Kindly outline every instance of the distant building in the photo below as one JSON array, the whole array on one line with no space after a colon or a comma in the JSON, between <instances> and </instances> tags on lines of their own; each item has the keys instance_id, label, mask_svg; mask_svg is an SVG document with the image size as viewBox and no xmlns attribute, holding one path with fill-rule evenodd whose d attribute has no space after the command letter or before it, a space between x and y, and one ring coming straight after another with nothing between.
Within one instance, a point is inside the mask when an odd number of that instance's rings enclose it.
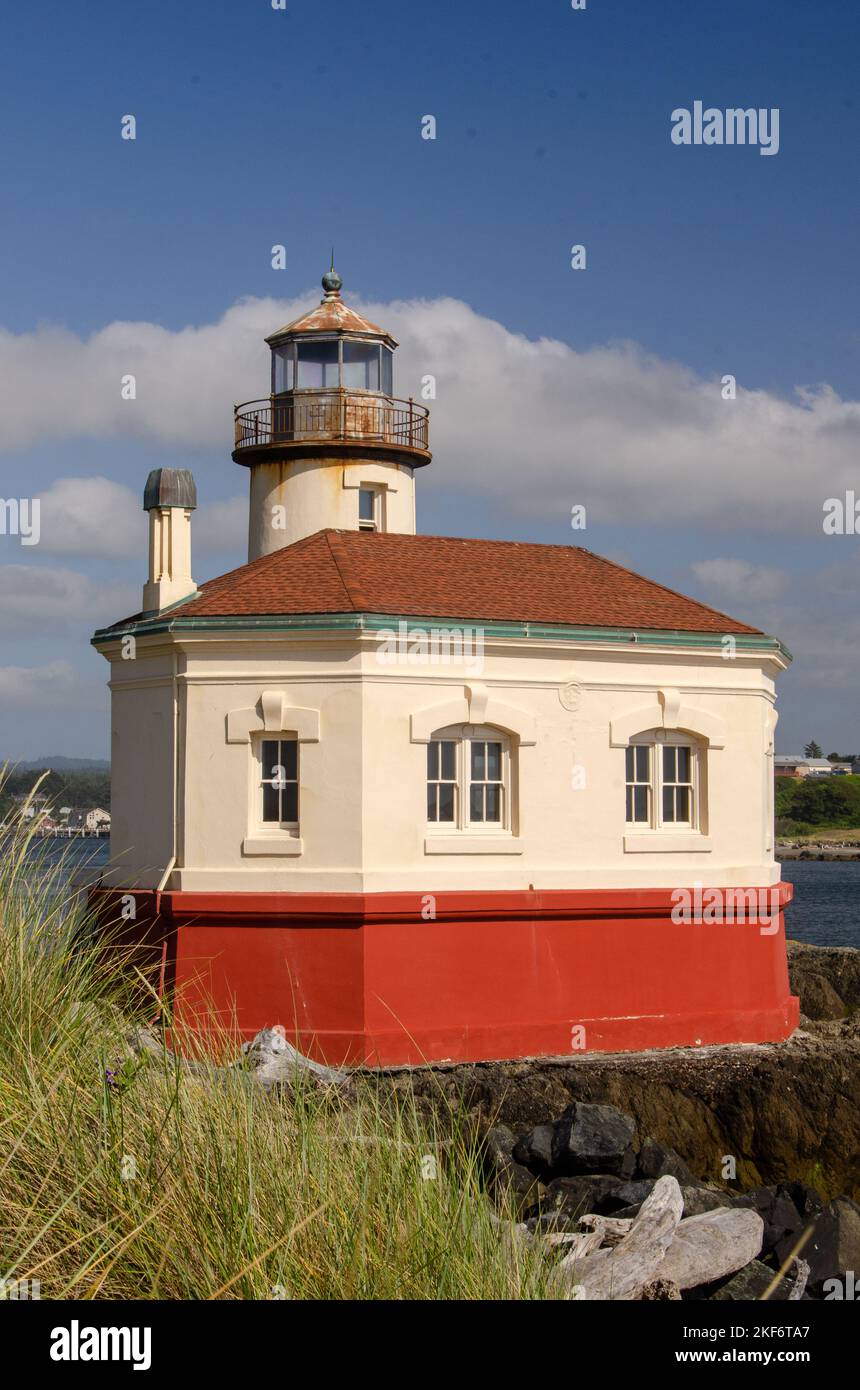
<instances>
[{"instance_id":1,"label":"distant building","mask_svg":"<svg viewBox=\"0 0 860 1390\"><path fill-rule=\"evenodd\" d=\"M111 822L111 818L109 813L100 808L96 808L86 813L86 829L89 831L96 831L101 827L109 827Z\"/></svg>"},{"instance_id":2,"label":"distant building","mask_svg":"<svg viewBox=\"0 0 860 1390\"><path fill-rule=\"evenodd\" d=\"M833 764L825 758L810 758L803 755L779 755L774 757L774 770L776 776L796 776L800 777L815 776L831 776L834 768L846 766L842 764Z\"/></svg>"}]
</instances>

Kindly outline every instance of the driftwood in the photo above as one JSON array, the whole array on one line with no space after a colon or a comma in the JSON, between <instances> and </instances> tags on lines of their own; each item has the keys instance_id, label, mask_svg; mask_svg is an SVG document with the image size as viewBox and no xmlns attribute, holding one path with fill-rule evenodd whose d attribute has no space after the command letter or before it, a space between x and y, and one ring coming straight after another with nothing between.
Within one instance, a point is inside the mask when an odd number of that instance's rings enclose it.
<instances>
[{"instance_id":1,"label":"driftwood","mask_svg":"<svg viewBox=\"0 0 860 1390\"><path fill-rule=\"evenodd\" d=\"M304 1075L315 1081L330 1085L343 1086L350 1082L347 1074L316 1062L300 1053L287 1039L285 1029L280 1025L261 1030L250 1043L243 1044L244 1065L252 1067L254 1077L266 1087L277 1084L295 1085L299 1078Z\"/></svg>"},{"instance_id":2,"label":"driftwood","mask_svg":"<svg viewBox=\"0 0 860 1390\"><path fill-rule=\"evenodd\" d=\"M680 1221L660 1268L660 1278L671 1280L682 1290L697 1287L736 1272L755 1259L761 1251L764 1227L763 1219L751 1208L720 1208Z\"/></svg>"},{"instance_id":3,"label":"driftwood","mask_svg":"<svg viewBox=\"0 0 860 1390\"><path fill-rule=\"evenodd\" d=\"M596 1214L589 1214L581 1218L580 1223L586 1229L601 1233L602 1243L607 1246L615 1246L628 1235L633 1223L633 1218L618 1218L608 1217Z\"/></svg>"},{"instance_id":4,"label":"driftwood","mask_svg":"<svg viewBox=\"0 0 860 1390\"><path fill-rule=\"evenodd\" d=\"M574 1262L581 1259L595 1251L602 1245L604 1237L601 1231L589 1231L580 1233L550 1233L543 1238L543 1243L549 1247L564 1245L570 1248L564 1260Z\"/></svg>"},{"instance_id":5,"label":"driftwood","mask_svg":"<svg viewBox=\"0 0 860 1390\"><path fill-rule=\"evenodd\" d=\"M613 1248L597 1250L583 1259L571 1253L560 1262L559 1275L570 1282L570 1299L628 1301L639 1297L643 1289L658 1277L664 1278L662 1266L667 1249L680 1222L683 1209L683 1198L678 1180L668 1175L658 1180L623 1239Z\"/></svg>"},{"instance_id":6,"label":"driftwood","mask_svg":"<svg viewBox=\"0 0 860 1390\"><path fill-rule=\"evenodd\" d=\"M796 1270L795 1279L788 1297L788 1301L799 1301L802 1297L805 1291L811 1270L810 1264L805 1260L801 1258L795 1259Z\"/></svg>"},{"instance_id":7,"label":"driftwood","mask_svg":"<svg viewBox=\"0 0 860 1390\"><path fill-rule=\"evenodd\" d=\"M150 1029L135 1026L125 1036L132 1055L148 1054L160 1058L167 1056L184 1073L204 1081L223 1083L238 1076L240 1080L259 1083L266 1089L279 1084L295 1086L303 1077L320 1084L348 1088L351 1081L346 1073L324 1066L298 1052L287 1039L285 1028L277 1026L261 1030L250 1042L242 1045L242 1059L226 1067L204 1059L190 1058L168 1052L163 1038Z\"/></svg>"}]
</instances>

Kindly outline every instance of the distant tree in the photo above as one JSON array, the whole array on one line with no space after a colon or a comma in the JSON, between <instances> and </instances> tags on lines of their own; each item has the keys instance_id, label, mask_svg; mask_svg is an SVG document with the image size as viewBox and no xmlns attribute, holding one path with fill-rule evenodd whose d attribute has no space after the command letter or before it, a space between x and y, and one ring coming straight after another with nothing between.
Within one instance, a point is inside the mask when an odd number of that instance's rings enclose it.
<instances>
[{"instance_id":1,"label":"distant tree","mask_svg":"<svg viewBox=\"0 0 860 1390\"><path fill-rule=\"evenodd\" d=\"M805 756L812 758L819 758L822 756L822 752L821 748L816 741L813 740L803 747Z\"/></svg>"},{"instance_id":2,"label":"distant tree","mask_svg":"<svg viewBox=\"0 0 860 1390\"><path fill-rule=\"evenodd\" d=\"M838 752L832 752L826 755L828 761L835 763L837 762L846 761Z\"/></svg>"},{"instance_id":3,"label":"distant tree","mask_svg":"<svg viewBox=\"0 0 860 1390\"><path fill-rule=\"evenodd\" d=\"M856 798L843 783L843 779L811 779L803 779L797 786L791 801L790 814L794 819L814 825L850 823L856 814Z\"/></svg>"}]
</instances>

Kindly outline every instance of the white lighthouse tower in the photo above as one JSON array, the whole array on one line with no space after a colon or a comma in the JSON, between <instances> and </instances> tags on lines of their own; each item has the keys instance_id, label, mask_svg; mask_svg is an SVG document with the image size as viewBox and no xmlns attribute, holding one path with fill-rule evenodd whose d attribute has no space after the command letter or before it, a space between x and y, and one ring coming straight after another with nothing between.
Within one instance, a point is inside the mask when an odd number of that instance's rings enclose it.
<instances>
[{"instance_id":1,"label":"white lighthouse tower","mask_svg":"<svg viewBox=\"0 0 860 1390\"><path fill-rule=\"evenodd\" d=\"M318 307L266 338L272 353L271 395L266 399L236 406L234 461L250 469L249 560L254 560L325 528L416 534L414 469L430 462L428 443L428 409L410 400L399 400L393 396L393 357L398 343L387 332L348 307L341 298L342 281L333 266L321 279L325 294Z\"/></svg>"}]
</instances>

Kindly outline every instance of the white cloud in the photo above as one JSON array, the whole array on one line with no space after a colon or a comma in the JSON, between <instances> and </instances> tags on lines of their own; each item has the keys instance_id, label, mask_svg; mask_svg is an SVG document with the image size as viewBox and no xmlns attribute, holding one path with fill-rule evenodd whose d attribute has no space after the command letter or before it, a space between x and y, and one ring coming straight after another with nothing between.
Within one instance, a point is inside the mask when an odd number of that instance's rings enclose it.
<instances>
[{"instance_id":1,"label":"white cloud","mask_svg":"<svg viewBox=\"0 0 860 1390\"><path fill-rule=\"evenodd\" d=\"M100 558L138 557L142 583L147 563L147 519L142 507L142 486L139 492L100 476L61 478L40 494L41 534L37 552L47 554L73 554ZM202 504L193 516L193 552L205 553L244 549L247 539L248 497L236 497L228 500Z\"/></svg>"},{"instance_id":2,"label":"white cloud","mask_svg":"<svg viewBox=\"0 0 860 1390\"><path fill-rule=\"evenodd\" d=\"M613 344L578 352L558 340L529 340L452 299L362 305L352 301L398 337L397 394L419 398L422 376L435 375L438 399L431 403L432 476L444 486L473 491L512 516L563 521L574 502L586 503L590 523L695 523L736 531L787 531L820 537L824 501L856 485L860 438L860 402L842 400L829 386L799 387L790 399L739 385L737 400L723 401L719 379L705 380L677 363L658 358L632 343ZM0 447L19 448L56 437L134 435L179 448L231 447L232 402L265 394L269 375L264 335L313 304L315 293L290 301L242 300L215 323L173 331L148 323L113 323L86 339L53 327L18 335L0 330ZM120 379L131 372L137 380L137 400L122 401ZM51 410L44 410L45 391L50 391Z\"/></svg>"},{"instance_id":3,"label":"white cloud","mask_svg":"<svg viewBox=\"0 0 860 1390\"><path fill-rule=\"evenodd\" d=\"M0 567L0 631L35 637L57 634L81 625L90 629L115 621L119 614L139 611L143 591L125 585L101 584L78 572L67 569L9 564Z\"/></svg>"},{"instance_id":4,"label":"white cloud","mask_svg":"<svg viewBox=\"0 0 860 1390\"><path fill-rule=\"evenodd\" d=\"M77 701L84 684L80 676L68 662L57 661L36 667L0 666L0 706L11 707L20 707L28 710L64 707L71 701Z\"/></svg>"},{"instance_id":5,"label":"white cloud","mask_svg":"<svg viewBox=\"0 0 860 1390\"><path fill-rule=\"evenodd\" d=\"M41 535L39 549L47 553L118 557L138 550L145 556L146 522L141 499L128 488L103 477L58 478L48 490L40 494Z\"/></svg>"},{"instance_id":6,"label":"white cloud","mask_svg":"<svg viewBox=\"0 0 860 1390\"><path fill-rule=\"evenodd\" d=\"M757 565L744 559L715 558L694 563L691 569L696 578L708 592L726 600L735 600L746 603L770 602L783 594L790 583L790 576L785 572L776 568Z\"/></svg>"},{"instance_id":7,"label":"white cloud","mask_svg":"<svg viewBox=\"0 0 860 1390\"><path fill-rule=\"evenodd\" d=\"M198 552L207 553L236 550L244 552L247 546L249 501L247 495L202 505L194 515L192 525L192 570L193 566L193 555Z\"/></svg>"}]
</instances>

